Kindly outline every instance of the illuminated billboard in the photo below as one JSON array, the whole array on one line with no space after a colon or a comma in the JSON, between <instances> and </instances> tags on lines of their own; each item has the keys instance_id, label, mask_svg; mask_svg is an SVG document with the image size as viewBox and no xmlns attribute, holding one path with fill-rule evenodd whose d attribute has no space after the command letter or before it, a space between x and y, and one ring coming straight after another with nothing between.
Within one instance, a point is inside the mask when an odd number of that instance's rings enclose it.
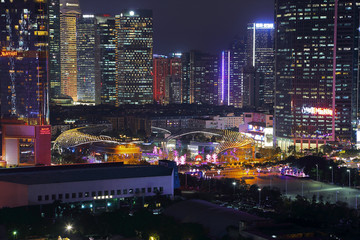
<instances>
[{"instance_id":1,"label":"illuminated billboard","mask_svg":"<svg viewBox=\"0 0 360 240\"><path fill-rule=\"evenodd\" d=\"M333 110L328 108L324 108L310 107L303 107L302 109L302 113L305 114L317 115L332 116L333 114Z\"/></svg>"},{"instance_id":2,"label":"illuminated billboard","mask_svg":"<svg viewBox=\"0 0 360 240\"><path fill-rule=\"evenodd\" d=\"M274 24L272 23L256 23L255 26L257 29L274 29Z\"/></svg>"}]
</instances>

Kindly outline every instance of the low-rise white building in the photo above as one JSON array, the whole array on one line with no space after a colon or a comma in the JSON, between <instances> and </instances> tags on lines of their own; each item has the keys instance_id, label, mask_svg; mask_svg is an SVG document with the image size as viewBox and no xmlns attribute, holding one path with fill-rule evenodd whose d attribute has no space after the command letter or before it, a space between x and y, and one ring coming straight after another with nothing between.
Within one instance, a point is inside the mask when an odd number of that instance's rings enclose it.
<instances>
[{"instance_id":1,"label":"low-rise white building","mask_svg":"<svg viewBox=\"0 0 360 240\"><path fill-rule=\"evenodd\" d=\"M218 116L220 115L214 116L197 118L191 119L192 125L193 127L198 128L202 128L219 129L223 130L227 129L238 128L240 124L244 123L243 122L243 117L241 116L234 116L233 114L229 114L226 116Z\"/></svg>"},{"instance_id":2,"label":"low-rise white building","mask_svg":"<svg viewBox=\"0 0 360 240\"><path fill-rule=\"evenodd\" d=\"M40 167L9 169L4 169L0 171L0 188L2 192L0 196L0 208L7 207L15 207L33 205L51 204L55 201L59 201L67 203L93 201L119 198L124 199L138 197L150 197L159 194L167 196L172 198L174 193L174 176L173 169L162 166L138 166L124 165L117 163L105 164L74 165L64 166Z\"/></svg>"}]
</instances>

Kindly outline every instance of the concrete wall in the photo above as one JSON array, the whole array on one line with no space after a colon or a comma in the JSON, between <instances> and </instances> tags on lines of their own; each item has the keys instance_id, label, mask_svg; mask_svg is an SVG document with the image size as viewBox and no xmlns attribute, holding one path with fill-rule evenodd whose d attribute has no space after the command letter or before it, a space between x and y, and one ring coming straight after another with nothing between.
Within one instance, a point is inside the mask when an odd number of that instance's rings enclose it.
<instances>
[{"instance_id":1,"label":"concrete wall","mask_svg":"<svg viewBox=\"0 0 360 240\"><path fill-rule=\"evenodd\" d=\"M28 204L28 189L26 185L19 184L6 182L0 182L0 187L1 191L0 198L0 208L6 207L10 207L25 206Z\"/></svg>"}]
</instances>

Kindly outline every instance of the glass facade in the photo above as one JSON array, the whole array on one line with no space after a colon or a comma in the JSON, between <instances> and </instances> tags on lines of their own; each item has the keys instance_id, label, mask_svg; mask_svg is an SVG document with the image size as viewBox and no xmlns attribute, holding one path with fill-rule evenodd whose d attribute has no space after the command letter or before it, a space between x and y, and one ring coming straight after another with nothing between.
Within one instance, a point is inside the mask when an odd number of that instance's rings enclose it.
<instances>
[{"instance_id":1,"label":"glass facade","mask_svg":"<svg viewBox=\"0 0 360 240\"><path fill-rule=\"evenodd\" d=\"M48 39L49 35L48 30L48 8L47 1L18 1L2 0L0 3L0 41L1 45L0 54L0 68L1 118L11 118L23 120L28 124L48 124L48 82L47 57Z\"/></svg>"},{"instance_id":2,"label":"glass facade","mask_svg":"<svg viewBox=\"0 0 360 240\"><path fill-rule=\"evenodd\" d=\"M218 97L219 85L218 87L219 59L217 56L204 53L196 51L191 51L182 55L182 76L183 102L191 104L193 103L200 104L212 104L217 105L219 101Z\"/></svg>"},{"instance_id":3,"label":"glass facade","mask_svg":"<svg viewBox=\"0 0 360 240\"><path fill-rule=\"evenodd\" d=\"M48 9L49 13L49 71L50 93L50 98L56 98L60 96L61 92L61 88L60 83L61 83L60 52L60 4L59 0L50 0Z\"/></svg>"},{"instance_id":4,"label":"glass facade","mask_svg":"<svg viewBox=\"0 0 360 240\"><path fill-rule=\"evenodd\" d=\"M115 18L111 17L108 15L100 15L96 17L98 24L98 33L100 40L100 64L101 86L101 102L104 104L108 104L115 105L117 100L116 89L116 39L115 22Z\"/></svg>"},{"instance_id":5,"label":"glass facade","mask_svg":"<svg viewBox=\"0 0 360 240\"><path fill-rule=\"evenodd\" d=\"M77 29L77 21L81 13L79 4L77 0L61 0L60 5L60 49L61 71L61 94L67 96L71 97L75 102L78 100L77 95Z\"/></svg>"},{"instance_id":6,"label":"glass facade","mask_svg":"<svg viewBox=\"0 0 360 240\"><path fill-rule=\"evenodd\" d=\"M166 88L165 90L166 77L169 76L169 70L170 72L169 65L169 60L166 56L158 55L154 55L153 64L153 93L154 99L157 103L164 104L165 98L165 94Z\"/></svg>"},{"instance_id":7,"label":"glass facade","mask_svg":"<svg viewBox=\"0 0 360 240\"><path fill-rule=\"evenodd\" d=\"M273 105L274 89L274 23L249 23L247 29L247 42L246 46L247 58L247 64L253 67L255 72L256 78L255 91L256 95L255 107L260 107L267 110L272 110Z\"/></svg>"},{"instance_id":8,"label":"glass facade","mask_svg":"<svg viewBox=\"0 0 360 240\"><path fill-rule=\"evenodd\" d=\"M101 85L100 80L100 59L99 38L97 30L97 25L96 18L92 15L83 15L78 19L77 28L77 94L78 102L93 104L100 104Z\"/></svg>"},{"instance_id":9,"label":"glass facade","mask_svg":"<svg viewBox=\"0 0 360 240\"><path fill-rule=\"evenodd\" d=\"M276 25L275 40L275 137L279 138L345 140L352 140L354 136L354 128L356 124L358 89L358 44L359 26L358 9L359 1L315 0L275 0L275 7Z\"/></svg>"},{"instance_id":10,"label":"glass facade","mask_svg":"<svg viewBox=\"0 0 360 240\"><path fill-rule=\"evenodd\" d=\"M118 97L116 105L125 104L149 104L153 103L153 78L152 74L153 56L153 30L152 11L148 10L138 10L134 11L126 10L116 16L116 35L117 39L116 56L116 65L117 73L116 80L117 84L116 88Z\"/></svg>"}]
</instances>

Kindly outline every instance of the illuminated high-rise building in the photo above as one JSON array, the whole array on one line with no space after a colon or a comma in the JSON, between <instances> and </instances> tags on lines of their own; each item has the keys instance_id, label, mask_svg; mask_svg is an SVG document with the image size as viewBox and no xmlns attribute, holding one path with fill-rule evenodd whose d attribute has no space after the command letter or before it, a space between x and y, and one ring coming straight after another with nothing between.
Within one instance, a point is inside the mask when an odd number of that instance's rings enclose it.
<instances>
[{"instance_id":1,"label":"illuminated high-rise building","mask_svg":"<svg viewBox=\"0 0 360 240\"><path fill-rule=\"evenodd\" d=\"M51 165L51 126L49 126L49 117L48 100L49 102L48 59L49 30L48 23L48 1L43 1L31 0L24 1L0 0L0 107L1 119L0 123L1 131L1 150L2 160L6 162L7 166Z\"/></svg>"},{"instance_id":2,"label":"illuminated high-rise building","mask_svg":"<svg viewBox=\"0 0 360 240\"><path fill-rule=\"evenodd\" d=\"M50 98L58 98L61 94L61 67L60 62L61 64L60 57L60 0L49 0L48 6L49 18L49 71L50 93Z\"/></svg>"},{"instance_id":3,"label":"illuminated high-rise building","mask_svg":"<svg viewBox=\"0 0 360 240\"><path fill-rule=\"evenodd\" d=\"M244 104L243 98L244 80L244 73L243 69L246 65L246 61L245 42L243 38L236 37L228 50L222 51L219 62L219 73L218 96L220 105L226 105L233 106L241 108Z\"/></svg>"},{"instance_id":4,"label":"illuminated high-rise building","mask_svg":"<svg viewBox=\"0 0 360 240\"><path fill-rule=\"evenodd\" d=\"M154 55L153 64L153 93L154 101L161 104L164 104L165 98L166 86L166 79L169 74L170 69L169 68L169 60L167 56L161 55Z\"/></svg>"},{"instance_id":5,"label":"illuminated high-rise building","mask_svg":"<svg viewBox=\"0 0 360 240\"><path fill-rule=\"evenodd\" d=\"M219 60L217 56L204 53L196 51L191 51L182 55L182 95L183 103L187 103L190 104L194 103L199 104L212 104L217 105L219 100L218 99L218 80L219 82L218 76Z\"/></svg>"},{"instance_id":6,"label":"illuminated high-rise building","mask_svg":"<svg viewBox=\"0 0 360 240\"><path fill-rule=\"evenodd\" d=\"M101 86L101 102L104 104L108 104L115 105L117 100L116 85L116 39L115 18L105 14L106 15L98 15L96 16L98 27L98 33L100 40L100 64Z\"/></svg>"},{"instance_id":7,"label":"illuminated high-rise building","mask_svg":"<svg viewBox=\"0 0 360 240\"><path fill-rule=\"evenodd\" d=\"M97 23L96 19L94 15L81 15L78 20L77 27L77 98L78 102L88 104L100 104L101 85L100 72L100 59L99 38L97 30Z\"/></svg>"},{"instance_id":8,"label":"illuminated high-rise building","mask_svg":"<svg viewBox=\"0 0 360 240\"><path fill-rule=\"evenodd\" d=\"M165 86L165 103L180 104L182 103L182 93L183 95L182 86L182 63L181 58L182 54L180 53L175 53L171 55L173 56L169 59L169 74L166 79Z\"/></svg>"},{"instance_id":9,"label":"illuminated high-rise building","mask_svg":"<svg viewBox=\"0 0 360 240\"><path fill-rule=\"evenodd\" d=\"M274 23L250 23L247 28L246 51L247 61L246 74L252 74L250 70L253 66L255 73L251 76L256 76L254 83L247 86L253 85L257 89L246 89L247 84L244 84L244 91L249 93L253 92L257 95L250 97L257 100L250 106L258 107L269 110L273 110L274 86ZM252 77L248 77L250 80Z\"/></svg>"},{"instance_id":10,"label":"illuminated high-rise building","mask_svg":"<svg viewBox=\"0 0 360 240\"><path fill-rule=\"evenodd\" d=\"M153 101L153 78L151 74L152 72L153 58L153 30L152 11L148 10L125 10L116 16L116 30L117 34L116 63L117 74L116 78L117 84L117 90L118 100L117 105L122 104L151 104Z\"/></svg>"},{"instance_id":11,"label":"illuminated high-rise building","mask_svg":"<svg viewBox=\"0 0 360 240\"><path fill-rule=\"evenodd\" d=\"M78 0L60 0L60 41L61 77L61 94L67 96L71 97L74 101L78 101L77 92L77 22L81 12Z\"/></svg>"},{"instance_id":12,"label":"illuminated high-rise building","mask_svg":"<svg viewBox=\"0 0 360 240\"><path fill-rule=\"evenodd\" d=\"M33 0L25 1L16 1L4 0L0 2L0 69L1 117L22 120L29 124L48 124L48 71L47 67L48 59L47 53L48 43L48 6L46 1L37 1Z\"/></svg>"},{"instance_id":13,"label":"illuminated high-rise building","mask_svg":"<svg viewBox=\"0 0 360 240\"><path fill-rule=\"evenodd\" d=\"M274 132L278 146L285 148L290 145L296 145L297 149L316 148L327 141L342 140L354 140L357 120L359 92L358 86L359 18L359 0L275 0L275 7L275 92L275 107Z\"/></svg>"}]
</instances>

